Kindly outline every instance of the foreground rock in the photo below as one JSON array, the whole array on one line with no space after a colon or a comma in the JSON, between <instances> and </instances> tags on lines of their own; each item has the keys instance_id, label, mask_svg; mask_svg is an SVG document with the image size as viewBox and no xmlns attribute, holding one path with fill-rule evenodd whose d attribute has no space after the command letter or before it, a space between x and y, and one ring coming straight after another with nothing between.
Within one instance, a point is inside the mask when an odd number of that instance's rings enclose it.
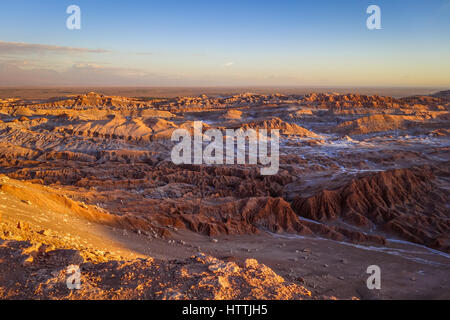
<instances>
[{"instance_id":1,"label":"foreground rock","mask_svg":"<svg viewBox=\"0 0 450 320\"><path fill-rule=\"evenodd\" d=\"M0 263L0 299L108 299L162 299L166 300L201 299L313 299L311 292L302 286L286 281L266 266L253 259L248 259L242 267L233 262L225 262L201 253L188 260L167 262L150 259L140 259L132 261L110 261L102 263L85 263L77 251L71 250L48 250L42 246L36 246L26 242L0 240L0 259L8 259L8 264ZM81 274L81 288L77 290L67 289L67 268L70 264L79 266Z\"/></svg>"},{"instance_id":2,"label":"foreground rock","mask_svg":"<svg viewBox=\"0 0 450 320\"><path fill-rule=\"evenodd\" d=\"M395 170L373 174L353 181L337 190L325 190L311 197L305 198L299 197L294 201L293 206L297 213L304 217L318 221L325 222L342 221L367 230L379 229L388 234L393 234L403 239L436 248L450 253L450 228L447 191L441 188L434 182L435 178L431 171L425 168Z\"/></svg>"}]
</instances>

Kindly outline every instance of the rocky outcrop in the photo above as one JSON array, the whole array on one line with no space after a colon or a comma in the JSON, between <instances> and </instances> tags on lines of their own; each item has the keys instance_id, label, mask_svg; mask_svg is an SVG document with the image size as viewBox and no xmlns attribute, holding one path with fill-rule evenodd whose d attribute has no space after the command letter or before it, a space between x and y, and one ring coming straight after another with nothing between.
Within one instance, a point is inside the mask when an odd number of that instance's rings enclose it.
<instances>
[{"instance_id":1,"label":"rocky outcrop","mask_svg":"<svg viewBox=\"0 0 450 320\"><path fill-rule=\"evenodd\" d=\"M424 118L412 116L394 115L388 115L378 114L374 115L360 118L356 120L349 121L342 123L335 128L334 131L340 133L349 135L366 134L370 133L387 131L396 130L404 130L412 127L415 121L420 121Z\"/></svg>"},{"instance_id":2,"label":"rocky outcrop","mask_svg":"<svg viewBox=\"0 0 450 320\"><path fill-rule=\"evenodd\" d=\"M227 120L236 120L241 119L242 113L242 111L233 109L229 110L228 110L220 117Z\"/></svg>"},{"instance_id":3,"label":"rocky outcrop","mask_svg":"<svg viewBox=\"0 0 450 320\"><path fill-rule=\"evenodd\" d=\"M272 300L307 299L314 298L311 291L300 285L287 281L268 267L253 259L247 259L242 267L233 262L228 262L200 253L186 260L162 261L150 258L127 261L107 260L102 263L85 262L77 250L63 249L53 249L46 245L15 241L5 241L0 239L0 298L5 299L34 299L103 300L120 299L124 300L137 299L167 300L204 299L268 299ZM68 290L66 282L68 278L67 269L69 265L79 265L81 277L79 290ZM1 263L7 258L9 263Z\"/></svg>"},{"instance_id":4,"label":"rocky outcrop","mask_svg":"<svg viewBox=\"0 0 450 320\"><path fill-rule=\"evenodd\" d=\"M318 135L313 132L299 126L296 124L286 122L276 117L269 120L265 120L254 122L247 123L242 126L243 129L249 129L247 128L256 129L265 129L269 131L274 129L278 129L282 135L305 137L318 137Z\"/></svg>"},{"instance_id":5,"label":"rocky outcrop","mask_svg":"<svg viewBox=\"0 0 450 320\"><path fill-rule=\"evenodd\" d=\"M445 91L440 91L432 95L434 97L435 97L443 99L450 100L450 90L443 90Z\"/></svg>"},{"instance_id":6,"label":"rocky outcrop","mask_svg":"<svg viewBox=\"0 0 450 320\"><path fill-rule=\"evenodd\" d=\"M299 197L293 201L293 209L301 216L318 221L325 222L343 221L357 227L374 228L381 228L385 232L413 242L430 246L446 251L450 251L448 243L450 228L449 220L450 214L447 205L449 200L447 192L433 183L434 175L428 168L420 168L416 169L399 169L374 174L354 180L342 187L334 190L324 190L313 196L304 198Z\"/></svg>"},{"instance_id":7,"label":"rocky outcrop","mask_svg":"<svg viewBox=\"0 0 450 320\"><path fill-rule=\"evenodd\" d=\"M188 210L184 210L180 211L180 219L187 228L193 231L207 234L211 236L222 234L246 234L257 233L262 230L278 233L283 232L306 234L312 235L312 232L300 222L288 203L280 198L249 198L215 205L202 204L199 213L187 214Z\"/></svg>"}]
</instances>

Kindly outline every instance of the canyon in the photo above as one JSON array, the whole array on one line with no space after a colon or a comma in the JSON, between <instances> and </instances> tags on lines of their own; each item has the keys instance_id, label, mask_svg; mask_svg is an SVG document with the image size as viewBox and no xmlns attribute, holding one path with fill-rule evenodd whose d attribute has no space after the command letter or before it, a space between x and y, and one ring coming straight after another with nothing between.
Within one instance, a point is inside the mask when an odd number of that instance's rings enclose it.
<instances>
[{"instance_id":1,"label":"canyon","mask_svg":"<svg viewBox=\"0 0 450 320\"><path fill-rule=\"evenodd\" d=\"M416 95L399 98L351 93L264 94L254 93L158 98L113 96L95 93L40 98L20 97L0 98L0 298L128 299L385 299L450 298L450 199L450 90L428 95ZM203 132L216 128L224 133L229 129L279 130L279 171L273 175L261 175L262 164L174 164L170 155L176 143L171 138L174 130L183 129L192 132L196 121L201 121ZM81 265L83 288L72 292L65 287L65 268L70 264ZM368 290L365 284L367 266L380 265L383 279L382 290Z\"/></svg>"}]
</instances>

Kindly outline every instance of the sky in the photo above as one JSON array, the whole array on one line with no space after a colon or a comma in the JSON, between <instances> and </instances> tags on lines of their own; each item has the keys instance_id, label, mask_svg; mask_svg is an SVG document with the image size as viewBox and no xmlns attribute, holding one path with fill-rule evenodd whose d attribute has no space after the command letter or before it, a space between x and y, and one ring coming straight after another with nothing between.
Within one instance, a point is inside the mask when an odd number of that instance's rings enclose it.
<instances>
[{"instance_id":1,"label":"sky","mask_svg":"<svg viewBox=\"0 0 450 320\"><path fill-rule=\"evenodd\" d=\"M351 0L342 1L262 0L183 0L139 1L69 0L1 0L0 5L0 86L279 86L450 87L450 0L373 0L369 1ZM366 11L369 5L378 5L381 10L381 30L369 30L365 22L370 15ZM81 30L69 30L66 26L69 5L78 5L81 11Z\"/></svg>"}]
</instances>

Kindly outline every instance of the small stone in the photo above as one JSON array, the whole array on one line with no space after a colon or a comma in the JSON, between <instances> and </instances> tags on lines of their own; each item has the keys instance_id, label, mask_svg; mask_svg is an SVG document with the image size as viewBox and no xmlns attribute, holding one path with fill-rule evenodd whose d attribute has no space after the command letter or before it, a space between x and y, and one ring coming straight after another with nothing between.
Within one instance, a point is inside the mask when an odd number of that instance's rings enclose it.
<instances>
[{"instance_id":1,"label":"small stone","mask_svg":"<svg viewBox=\"0 0 450 320\"><path fill-rule=\"evenodd\" d=\"M330 266L328 264L324 264L324 265L322 266L326 268Z\"/></svg>"},{"instance_id":2,"label":"small stone","mask_svg":"<svg viewBox=\"0 0 450 320\"><path fill-rule=\"evenodd\" d=\"M26 230L30 228L29 227L27 223L25 222L19 221L17 225L17 228L22 230Z\"/></svg>"},{"instance_id":3,"label":"small stone","mask_svg":"<svg viewBox=\"0 0 450 320\"><path fill-rule=\"evenodd\" d=\"M42 244L38 245L37 253L42 256L43 255L50 249L50 246L45 244Z\"/></svg>"},{"instance_id":4,"label":"small stone","mask_svg":"<svg viewBox=\"0 0 450 320\"><path fill-rule=\"evenodd\" d=\"M218 243L218 239L212 239L211 242L216 243Z\"/></svg>"},{"instance_id":5,"label":"small stone","mask_svg":"<svg viewBox=\"0 0 450 320\"><path fill-rule=\"evenodd\" d=\"M343 276L339 276L338 279L342 280L346 280L345 279Z\"/></svg>"},{"instance_id":6,"label":"small stone","mask_svg":"<svg viewBox=\"0 0 450 320\"><path fill-rule=\"evenodd\" d=\"M301 277L298 277L296 280L301 283L305 283L305 279Z\"/></svg>"},{"instance_id":7,"label":"small stone","mask_svg":"<svg viewBox=\"0 0 450 320\"><path fill-rule=\"evenodd\" d=\"M38 233L45 236L49 236L50 235L50 231L48 230L43 229L45 230L40 230Z\"/></svg>"},{"instance_id":8,"label":"small stone","mask_svg":"<svg viewBox=\"0 0 450 320\"><path fill-rule=\"evenodd\" d=\"M77 250L69 249L57 249L52 251L48 251L46 255L47 256L47 260L46 260L49 264L62 265L79 265L83 263L84 259Z\"/></svg>"},{"instance_id":9,"label":"small stone","mask_svg":"<svg viewBox=\"0 0 450 320\"><path fill-rule=\"evenodd\" d=\"M31 255L29 256L28 256L22 261L22 265L25 267L31 265L33 263L34 259Z\"/></svg>"}]
</instances>

